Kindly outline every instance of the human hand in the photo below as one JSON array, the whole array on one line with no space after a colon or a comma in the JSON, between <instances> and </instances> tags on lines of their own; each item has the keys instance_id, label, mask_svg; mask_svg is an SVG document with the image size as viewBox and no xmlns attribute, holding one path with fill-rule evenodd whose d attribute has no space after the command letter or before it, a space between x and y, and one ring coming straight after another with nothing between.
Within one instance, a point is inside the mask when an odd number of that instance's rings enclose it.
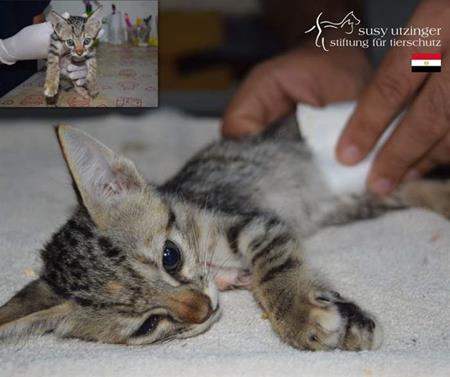
<instances>
[{"instance_id":1,"label":"human hand","mask_svg":"<svg viewBox=\"0 0 450 377\"><path fill-rule=\"evenodd\" d=\"M61 76L68 78L73 81L76 86L82 86L86 83L87 70L87 66L85 61L81 62L72 62L70 55L64 55L60 60Z\"/></svg>"},{"instance_id":2,"label":"human hand","mask_svg":"<svg viewBox=\"0 0 450 377\"><path fill-rule=\"evenodd\" d=\"M3 40L0 39L0 62L9 65L15 64L17 61L24 60L42 59L47 57L50 41L50 36L53 32L53 28L49 22L39 24L31 25L23 29L13 36Z\"/></svg>"},{"instance_id":3,"label":"human hand","mask_svg":"<svg viewBox=\"0 0 450 377\"><path fill-rule=\"evenodd\" d=\"M323 106L332 102L354 99L362 89L368 79L371 70L365 54L362 50L354 48L338 48L325 52L314 47L307 47L285 54L258 65L252 70L230 102L224 114L222 129L224 135L230 137L237 137L257 133L262 131L274 122L294 110L296 104L300 102L316 106Z\"/></svg>"},{"instance_id":4,"label":"human hand","mask_svg":"<svg viewBox=\"0 0 450 377\"><path fill-rule=\"evenodd\" d=\"M359 102L339 140L336 151L339 161L348 165L353 165L365 158L392 120L406 108L406 113L393 133L381 149L371 169L367 182L369 190L379 195L383 195L393 190L401 180L416 179L436 166L450 163L450 34L447 26L450 19L450 11L447 0L423 0L410 20L409 25L416 27L431 27L442 28L442 48L424 48L422 52L441 52L443 57L442 72L433 74L410 72L409 60L412 52L416 52L417 48L399 47L390 49Z\"/></svg>"}]
</instances>

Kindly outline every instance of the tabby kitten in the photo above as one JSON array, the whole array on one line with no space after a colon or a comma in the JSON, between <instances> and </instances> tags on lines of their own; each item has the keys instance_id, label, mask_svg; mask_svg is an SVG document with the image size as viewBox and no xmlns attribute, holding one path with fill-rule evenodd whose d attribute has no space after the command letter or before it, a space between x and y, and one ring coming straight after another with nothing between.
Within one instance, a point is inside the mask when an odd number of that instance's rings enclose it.
<instances>
[{"instance_id":1,"label":"tabby kitten","mask_svg":"<svg viewBox=\"0 0 450 377\"><path fill-rule=\"evenodd\" d=\"M381 201L369 196L334 197L322 182L307 147L296 136L277 133L240 141L223 140L211 145L193 157L175 177L160 187L147 183L131 161L117 154L79 129L60 125L57 135L80 205L71 218L53 236L41 251L43 267L39 278L26 286L0 308L0 338L54 332L57 336L120 344L144 344L194 336L207 330L221 316L217 289L249 288L281 340L299 349L316 350L360 350L377 348L381 342L381 327L374 317L315 277L305 262L301 241L325 225L345 223L357 218L368 218L389 209L416 205L434 209L450 217L450 183L424 181L406 183L393 195Z\"/></svg>"},{"instance_id":2,"label":"tabby kitten","mask_svg":"<svg viewBox=\"0 0 450 377\"><path fill-rule=\"evenodd\" d=\"M85 63L87 67L87 75L85 84L82 86L76 85L72 82L67 83L72 87L82 96L86 98L98 96L99 91L97 85L96 73L97 69L96 57L94 45L95 40L102 26L102 20L101 7L99 7L89 17L71 16L67 19L53 11L49 15L49 19L53 25L54 31L51 36L50 48L48 54L46 79L44 87L44 94L48 103L54 103L59 90L60 82L60 59L65 55L69 53L73 64Z\"/></svg>"}]
</instances>

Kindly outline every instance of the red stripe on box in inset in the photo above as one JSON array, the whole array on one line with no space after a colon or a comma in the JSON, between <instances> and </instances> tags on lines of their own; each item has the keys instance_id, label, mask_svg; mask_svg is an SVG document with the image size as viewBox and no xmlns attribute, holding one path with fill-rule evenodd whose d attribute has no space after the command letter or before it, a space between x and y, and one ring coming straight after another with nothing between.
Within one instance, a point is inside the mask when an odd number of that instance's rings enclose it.
<instances>
[{"instance_id":1,"label":"red stripe on box in inset","mask_svg":"<svg viewBox=\"0 0 450 377\"><path fill-rule=\"evenodd\" d=\"M433 59L439 60L441 59L441 55L440 53L424 54L414 53L411 55L411 59L414 60L435 60Z\"/></svg>"}]
</instances>

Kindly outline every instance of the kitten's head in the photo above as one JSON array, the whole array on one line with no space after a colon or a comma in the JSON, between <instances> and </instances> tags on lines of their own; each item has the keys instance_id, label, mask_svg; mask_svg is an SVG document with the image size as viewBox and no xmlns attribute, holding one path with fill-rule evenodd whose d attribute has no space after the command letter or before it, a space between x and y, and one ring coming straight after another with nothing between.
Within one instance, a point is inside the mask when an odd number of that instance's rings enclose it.
<instances>
[{"instance_id":1,"label":"kitten's head","mask_svg":"<svg viewBox=\"0 0 450 377\"><path fill-rule=\"evenodd\" d=\"M108 148L81 131L70 127L60 126L57 130L58 138L80 202L80 207L74 215L52 238L42 251L43 269L39 278L25 287L0 309L0 337L45 333L52 330L58 335L111 343L141 344L193 336L207 330L219 316L217 291L206 269L206 243L198 242L200 233L204 229L196 211L183 204L171 204L151 185L147 183L131 161L115 154Z\"/></svg>"},{"instance_id":2,"label":"kitten's head","mask_svg":"<svg viewBox=\"0 0 450 377\"><path fill-rule=\"evenodd\" d=\"M52 10L49 15L49 19L53 26L53 28L59 39L64 43L66 48L70 51L71 56L78 60L84 58L89 52L102 26L102 7L98 7L89 17L71 16L67 19Z\"/></svg>"}]
</instances>

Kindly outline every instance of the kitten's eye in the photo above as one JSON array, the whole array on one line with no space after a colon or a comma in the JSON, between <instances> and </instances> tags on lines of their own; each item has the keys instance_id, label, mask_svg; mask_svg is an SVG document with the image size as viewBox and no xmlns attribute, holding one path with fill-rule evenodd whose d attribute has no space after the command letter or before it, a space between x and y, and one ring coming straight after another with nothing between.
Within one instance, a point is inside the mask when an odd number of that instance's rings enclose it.
<instances>
[{"instance_id":1,"label":"kitten's eye","mask_svg":"<svg viewBox=\"0 0 450 377\"><path fill-rule=\"evenodd\" d=\"M174 273L180 270L182 263L181 253L177 245L171 241L167 240L164 247L163 254L163 265L165 269L168 273Z\"/></svg>"},{"instance_id":2,"label":"kitten's eye","mask_svg":"<svg viewBox=\"0 0 450 377\"><path fill-rule=\"evenodd\" d=\"M91 42L91 38L85 38L84 41L84 45L89 45Z\"/></svg>"},{"instance_id":3,"label":"kitten's eye","mask_svg":"<svg viewBox=\"0 0 450 377\"><path fill-rule=\"evenodd\" d=\"M68 39L66 42L68 46L73 47L74 45L74 41L72 39Z\"/></svg>"},{"instance_id":4,"label":"kitten's eye","mask_svg":"<svg viewBox=\"0 0 450 377\"><path fill-rule=\"evenodd\" d=\"M149 335L152 331L154 331L158 324L161 318L161 316L155 315L150 315L143 323L132 335L132 337L136 337Z\"/></svg>"}]
</instances>

